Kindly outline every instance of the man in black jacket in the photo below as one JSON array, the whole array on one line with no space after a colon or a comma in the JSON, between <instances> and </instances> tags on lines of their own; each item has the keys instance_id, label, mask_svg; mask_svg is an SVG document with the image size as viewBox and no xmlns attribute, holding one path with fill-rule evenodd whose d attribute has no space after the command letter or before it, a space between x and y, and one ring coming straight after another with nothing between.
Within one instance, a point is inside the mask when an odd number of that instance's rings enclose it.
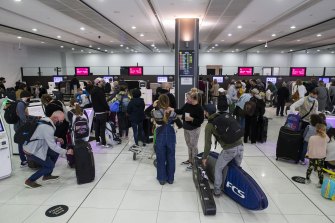
<instances>
[{"instance_id":1,"label":"man in black jacket","mask_svg":"<svg viewBox=\"0 0 335 223\"><path fill-rule=\"evenodd\" d=\"M177 107L176 104L176 100L174 95L170 93L170 84L168 83L162 83L162 87L161 94L166 94L169 98L170 107L172 108L176 108Z\"/></svg>"},{"instance_id":2,"label":"man in black jacket","mask_svg":"<svg viewBox=\"0 0 335 223\"><path fill-rule=\"evenodd\" d=\"M94 85L95 85L91 93L91 98L93 109L95 113L95 132L96 144L100 144L104 147L108 148L109 146L106 144L105 133L106 124L109 113L109 106L108 106L104 92L104 79L100 78L96 78L94 81Z\"/></svg>"}]
</instances>

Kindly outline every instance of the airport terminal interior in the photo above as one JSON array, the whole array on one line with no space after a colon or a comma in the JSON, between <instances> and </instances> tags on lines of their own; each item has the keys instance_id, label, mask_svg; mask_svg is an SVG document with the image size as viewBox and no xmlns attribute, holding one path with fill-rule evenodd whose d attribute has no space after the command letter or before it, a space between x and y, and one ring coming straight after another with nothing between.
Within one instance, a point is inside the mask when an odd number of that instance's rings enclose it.
<instances>
[{"instance_id":1,"label":"airport terminal interior","mask_svg":"<svg viewBox=\"0 0 335 223\"><path fill-rule=\"evenodd\" d=\"M0 223L89 223L208 223L212 222L251 223L308 223L335 223L335 0L0 0Z\"/></svg>"}]
</instances>

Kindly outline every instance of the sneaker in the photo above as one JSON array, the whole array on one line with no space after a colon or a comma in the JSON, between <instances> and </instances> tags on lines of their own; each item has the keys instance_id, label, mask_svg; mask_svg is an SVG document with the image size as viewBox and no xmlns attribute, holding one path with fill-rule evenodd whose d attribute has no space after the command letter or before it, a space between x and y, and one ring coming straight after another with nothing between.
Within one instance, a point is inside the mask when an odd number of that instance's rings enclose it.
<instances>
[{"instance_id":1,"label":"sneaker","mask_svg":"<svg viewBox=\"0 0 335 223\"><path fill-rule=\"evenodd\" d=\"M193 165L190 163L186 168L187 171L191 171L193 169Z\"/></svg>"},{"instance_id":2,"label":"sneaker","mask_svg":"<svg viewBox=\"0 0 335 223\"><path fill-rule=\"evenodd\" d=\"M96 142L97 147L98 146L102 144L100 142Z\"/></svg>"},{"instance_id":3,"label":"sneaker","mask_svg":"<svg viewBox=\"0 0 335 223\"><path fill-rule=\"evenodd\" d=\"M300 159L299 164L304 165L306 165L306 162L305 161L301 161Z\"/></svg>"},{"instance_id":4,"label":"sneaker","mask_svg":"<svg viewBox=\"0 0 335 223\"><path fill-rule=\"evenodd\" d=\"M181 163L183 165L189 165L190 163L190 161L188 160Z\"/></svg>"},{"instance_id":5,"label":"sneaker","mask_svg":"<svg viewBox=\"0 0 335 223\"><path fill-rule=\"evenodd\" d=\"M305 184L310 184L311 182L311 180L309 179L305 179Z\"/></svg>"},{"instance_id":6,"label":"sneaker","mask_svg":"<svg viewBox=\"0 0 335 223\"><path fill-rule=\"evenodd\" d=\"M37 182L30 181L28 178L25 182L25 186L28 188L32 188L30 189L41 187L42 185L35 183Z\"/></svg>"},{"instance_id":7,"label":"sneaker","mask_svg":"<svg viewBox=\"0 0 335 223\"><path fill-rule=\"evenodd\" d=\"M107 144L103 145L100 145L104 148L110 148L111 146Z\"/></svg>"},{"instance_id":8,"label":"sneaker","mask_svg":"<svg viewBox=\"0 0 335 223\"><path fill-rule=\"evenodd\" d=\"M49 181L55 181L59 179L59 176L54 176L50 175L48 176L43 176L42 181L46 182Z\"/></svg>"},{"instance_id":9,"label":"sneaker","mask_svg":"<svg viewBox=\"0 0 335 223\"><path fill-rule=\"evenodd\" d=\"M21 168L28 166L28 162L26 161L22 161L20 165Z\"/></svg>"},{"instance_id":10,"label":"sneaker","mask_svg":"<svg viewBox=\"0 0 335 223\"><path fill-rule=\"evenodd\" d=\"M322 186L322 184L318 183L317 186L317 188L321 188Z\"/></svg>"}]
</instances>

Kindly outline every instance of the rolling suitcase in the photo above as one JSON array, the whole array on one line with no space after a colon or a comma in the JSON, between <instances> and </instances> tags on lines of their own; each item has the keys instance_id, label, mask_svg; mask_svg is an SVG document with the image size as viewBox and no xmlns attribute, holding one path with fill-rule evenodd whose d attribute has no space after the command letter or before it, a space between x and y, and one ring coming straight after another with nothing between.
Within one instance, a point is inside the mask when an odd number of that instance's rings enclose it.
<instances>
[{"instance_id":1,"label":"rolling suitcase","mask_svg":"<svg viewBox=\"0 0 335 223\"><path fill-rule=\"evenodd\" d=\"M77 181L77 183L80 184L88 183L93 181L95 177L95 167L93 154L92 149L89 143L85 141L81 140L77 140L76 139L74 148L75 166Z\"/></svg>"},{"instance_id":2,"label":"rolling suitcase","mask_svg":"<svg viewBox=\"0 0 335 223\"><path fill-rule=\"evenodd\" d=\"M257 141L261 143L263 143L267 141L268 124L268 119L267 117L263 117L262 124L261 122L260 128L258 134L258 139Z\"/></svg>"},{"instance_id":3,"label":"rolling suitcase","mask_svg":"<svg viewBox=\"0 0 335 223\"><path fill-rule=\"evenodd\" d=\"M301 132L294 131L283 126L283 127L280 128L279 134L277 142L276 155L276 161L280 158L292 160L298 163L300 156L300 152L302 151L303 143L303 138Z\"/></svg>"},{"instance_id":4,"label":"rolling suitcase","mask_svg":"<svg viewBox=\"0 0 335 223\"><path fill-rule=\"evenodd\" d=\"M265 210L268 206L268 201L266 195L257 183L252 177L233 161L231 161L226 167L223 172L223 179L222 190L226 195L245 208L252 210ZM219 155L218 153L214 152L210 152L209 156L207 160L206 172L210 180L214 181L214 174L216 161ZM198 156L202 156L200 153Z\"/></svg>"},{"instance_id":5,"label":"rolling suitcase","mask_svg":"<svg viewBox=\"0 0 335 223\"><path fill-rule=\"evenodd\" d=\"M205 171L201 166L201 159L196 158L194 159L193 176L193 180L197 189L200 199L200 200L204 215L215 215L216 213L216 205L210 188L208 178Z\"/></svg>"}]
</instances>

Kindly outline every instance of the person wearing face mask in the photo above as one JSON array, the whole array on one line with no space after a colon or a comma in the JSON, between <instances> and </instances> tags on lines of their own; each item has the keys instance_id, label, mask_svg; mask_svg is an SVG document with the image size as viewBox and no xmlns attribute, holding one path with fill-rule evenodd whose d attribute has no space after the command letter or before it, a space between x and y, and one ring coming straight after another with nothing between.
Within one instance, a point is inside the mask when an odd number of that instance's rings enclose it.
<instances>
[{"instance_id":1,"label":"person wearing face mask","mask_svg":"<svg viewBox=\"0 0 335 223\"><path fill-rule=\"evenodd\" d=\"M60 147L58 143L62 144L64 143L63 139L55 137L54 134L56 129L56 125L58 125L64 121L65 116L63 112L59 111L55 111L50 117L46 117L41 119L44 123L38 125L35 131L31 137L31 141L27 144L22 147L24 151L30 159L42 167L39 169L25 181L25 186L29 188L36 188L42 186L36 182L39 178L43 176L42 181L43 182L58 180L60 176L53 176L52 173L59 155L64 156L67 154L73 155L73 149L66 150Z\"/></svg>"},{"instance_id":2,"label":"person wearing face mask","mask_svg":"<svg viewBox=\"0 0 335 223\"><path fill-rule=\"evenodd\" d=\"M18 122L14 124L14 130L15 132L29 120L38 117L30 116L29 116L27 111L27 107L29 103L31 95L32 94L28 91L23 90L20 94L20 99L17 104L16 111L19 118L19 120ZM23 146L22 144L18 144L19 155L20 157L21 162L20 166L23 167L27 166L27 159L23 151Z\"/></svg>"},{"instance_id":3,"label":"person wearing face mask","mask_svg":"<svg viewBox=\"0 0 335 223\"><path fill-rule=\"evenodd\" d=\"M309 95L302 98L297 101L290 106L290 112L292 113L296 113L296 110L298 110L301 117L303 117L302 122L301 128L302 132L303 132L305 128L309 125L310 121L310 116L313 114L317 114L318 112L318 103L317 99L318 95L318 91L315 89L313 89L309 94Z\"/></svg>"},{"instance_id":4,"label":"person wearing face mask","mask_svg":"<svg viewBox=\"0 0 335 223\"><path fill-rule=\"evenodd\" d=\"M203 109L199 103L199 94L196 92L189 92L187 95L187 101L181 109L177 109L174 111L178 114L182 115L184 134L185 140L188 148L188 152L189 158L185 161L181 163L187 166L186 170L192 170L194 157L198 154L198 143L201 127L202 122L203 124L204 118L204 114Z\"/></svg>"}]
</instances>

